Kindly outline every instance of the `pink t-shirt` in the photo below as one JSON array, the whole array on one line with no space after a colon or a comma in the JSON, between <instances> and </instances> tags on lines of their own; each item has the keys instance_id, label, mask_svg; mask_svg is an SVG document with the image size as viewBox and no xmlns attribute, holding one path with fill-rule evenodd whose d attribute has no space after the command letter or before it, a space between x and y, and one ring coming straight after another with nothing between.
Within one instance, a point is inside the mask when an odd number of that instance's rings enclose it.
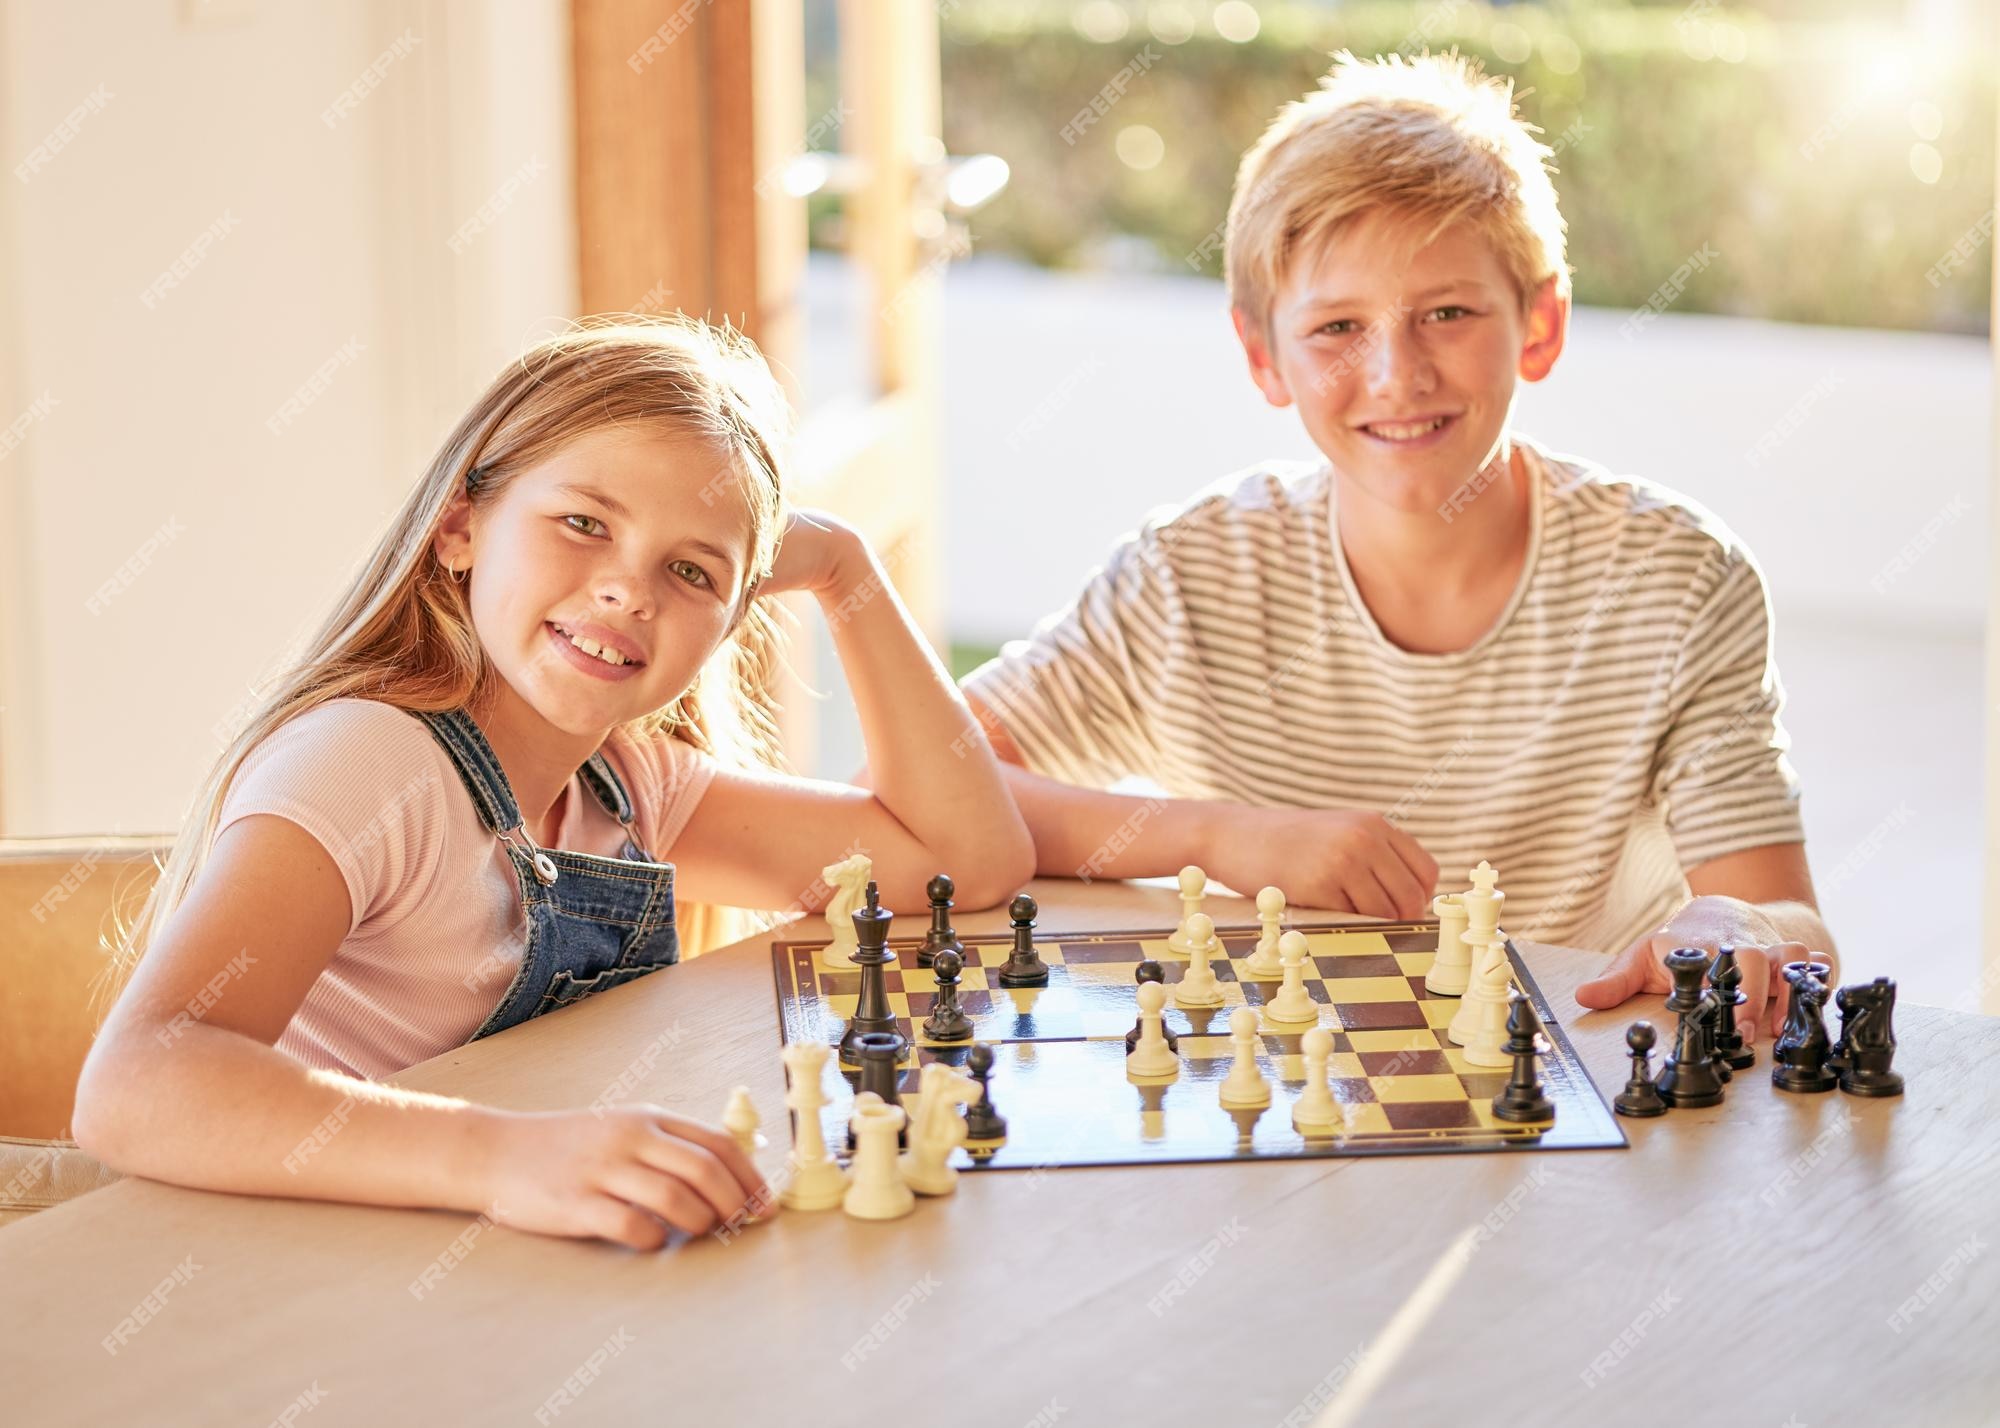
<instances>
[{"instance_id":1,"label":"pink t-shirt","mask_svg":"<svg viewBox=\"0 0 2000 1428\"><path fill-rule=\"evenodd\" d=\"M275 1045L311 1066L377 1079L466 1043L497 1005L519 969L527 929L517 881L506 850L482 821L456 766L421 719L379 700L341 697L291 719L250 751L225 799L217 831L248 814L271 813L297 823L324 846L347 882L353 908L349 932ZM662 862L713 778L714 762L680 740L663 735L642 741L615 731L602 749L629 792L640 845ZM561 797L560 849L616 857L626 832L574 774Z\"/></svg>"}]
</instances>

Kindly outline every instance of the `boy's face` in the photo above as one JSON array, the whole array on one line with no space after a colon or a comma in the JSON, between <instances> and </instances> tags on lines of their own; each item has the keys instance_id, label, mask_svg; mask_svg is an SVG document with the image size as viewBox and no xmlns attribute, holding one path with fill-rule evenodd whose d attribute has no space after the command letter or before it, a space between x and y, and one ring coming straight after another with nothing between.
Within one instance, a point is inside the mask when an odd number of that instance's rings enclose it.
<instances>
[{"instance_id":1,"label":"boy's face","mask_svg":"<svg viewBox=\"0 0 2000 1428\"><path fill-rule=\"evenodd\" d=\"M705 442L644 430L608 428L582 435L509 482L497 500L474 514L456 501L439 539L462 565L470 556L469 597L478 636L505 685L551 725L574 734L595 734L676 700L732 628L749 573L750 517L727 459ZM557 625L643 661L614 667L575 646Z\"/></svg>"},{"instance_id":2,"label":"boy's face","mask_svg":"<svg viewBox=\"0 0 2000 1428\"><path fill-rule=\"evenodd\" d=\"M1551 369L1562 346L1569 303L1547 281L1523 312L1516 287L1491 245L1472 227L1457 224L1412 253L1412 238L1386 214L1370 214L1294 263L1272 303L1268 336L1241 311L1233 314L1255 381L1273 406L1297 405L1309 436L1340 474L1398 510L1435 510L1498 452L1517 379L1538 380Z\"/></svg>"}]
</instances>

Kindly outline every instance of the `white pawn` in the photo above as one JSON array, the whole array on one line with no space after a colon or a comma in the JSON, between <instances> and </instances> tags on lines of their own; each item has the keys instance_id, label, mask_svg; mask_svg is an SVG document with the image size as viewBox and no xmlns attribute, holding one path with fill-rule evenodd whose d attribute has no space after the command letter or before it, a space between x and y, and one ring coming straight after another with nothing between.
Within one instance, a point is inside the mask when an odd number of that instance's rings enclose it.
<instances>
[{"instance_id":1,"label":"white pawn","mask_svg":"<svg viewBox=\"0 0 2000 1428\"><path fill-rule=\"evenodd\" d=\"M1190 865L1183 868L1178 875L1178 884L1183 907L1180 923L1167 941L1166 950L1171 956L1184 957L1191 955L1192 945L1190 922L1201 910L1207 882L1206 875L1200 867Z\"/></svg>"},{"instance_id":2,"label":"white pawn","mask_svg":"<svg viewBox=\"0 0 2000 1428\"><path fill-rule=\"evenodd\" d=\"M922 1070L920 1103L908 1137L911 1149L899 1159L899 1170L905 1183L916 1193L935 1196L949 1194L955 1189L959 1172L947 1163L953 1150L967 1139L967 1127L960 1108L979 1098L979 1089L971 1078L942 1063L928 1063Z\"/></svg>"},{"instance_id":3,"label":"white pawn","mask_svg":"<svg viewBox=\"0 0 2000 1428\"><path fill-rule=\"evenodd\" d=\"M820 1113L827 1100L822 1085L822 1074L830 1050L824 1044L808 1042L788 1045L780 1052L791 1080L785 1100L796 1116L790 1178L780 1192L780 1202L789 1209L805 1211L827 1210L839 1205L848 1187L848 1173L827 1155Z\"/></svg>"},{"instance_id":4,"label":"white pawn","mask_svg":"<svg viewBox=\"0 0 2000 1428\"><path fill-rule=\"evenodd\" d=\"M1246 1108L1267 1106L1272 1098L1269 1081L1262 1075L1256 1060L1257 1020L1255 1012L1250 1007L1239 1007L1232 1012L1229 1025L1234 1051L1232 1066L1219 1091L1220 1104L1226 1108Z\"/></svg>"},{"instance_id":5,"label":"white pawn","mask_svg":"<svg viewBox=\"0 0 2000 1428\"><path fill-rule=\"evenodd\" d=\"M1465 937L1468 927L1466 907L1459 895L1441 893L1433 901L1432 907L1439 920L1439 934L1436 954L1425 980L1426 991L1436 995L1459 996L1465 992L1469 981L1470 953Z\"/></svg>"},{"instance_id":6,"label":"white pawn","mask_svg":"<svg viewBox=\"0 0 2000 1428\"><path fill-rule=\"evenodd\" d=\"M737 1086L732 1092L722 1118L722 1125L746 1154L754 1154L757 1142L757 1133L761 1120L746 1086Z\"/></svg>"},{"instance_id":7,"label":"white pawn","mask_svg":"<svg viewBox=\"0 0 2000 1428\"><path fill-rule=\"evenodd\" d=\"M1155 982L1140 983L1137 989L1141 1031L1133 1052L1125 1059L1128 1076L1149 1077L1176 1077L1179 1070L1179 1058L1164 1036L1163 1011L1167 995L1165 985Z\"/></svg>"},{"instance_id":8,"label":"white pawn","mask_svg":"<svg viewBox=\"0 0 2000 1428\"><path fill-rule=\"evenodd\" d=\"M1267 886L1258 893L1256 903L1260 925L1260 935L1254 950L1241 969L1241 974L1255 980L1278 980L1282 975L1282 964L1279 952L1282 918L1286 908L1286 900L1281 890L1274 886Z\"/></svg>"},{"instance_id":9,"label":"white pawn","mask_svg":"<svg viewBox=\"0 0 2000 1428\"><path fill-rule=\"evenodd\" d=\"M899 1172L897 1137L907 1118L901 1105L890 1105L877 1098L865 1102L858 1096L851 1124L856 1138L852 1181L843 1198L842 1207L849 1216L873 1220L895 1219L912 1212L916 1197Z\"/></svg>"},{"instance_id":10,"label":"white pawn","mask_svg":"<svg viewBox=\"0 0 2000 1428\"><path fill-rule=\"evenodd\" d=\"M1306 1063L1305 1087L1293 1109L1292 1118L1294 1127L1307 1134L1322 1133L1344 1126L1344 1117L1331 1092L1328 1069L1333 1045L1333 1034L1324 1027L1315 1027L1301 1039L1301 1047Z\"/></svg>"},{"instance_id":11,"label":"white pawn","mask_svg":"<svg viewBox=\"0 0 2000 1428\"><path fill-rule=\"evenodd\" d=\"M1280 950L1284 980L1277 994L1264 1008L1266 1022L1284 1025L1292 1031L1305 1024L1316 1024L1319 1019L1319 1007L1309 994L1304 981L1304 969L1309 947L1305 934L1296 930L1284 932L1280 939Z\"/></svg>"},{"instance_id":12,"label":"white pawn","mask_svg":"<svg viewBox=\"0 0 2000 1428\"><path fill-rule=\"evenodd\" d=\"M1187 920L1192 959L1185 975L1174 987L1174 1000L1177 1006L1198 1008L1219 1007L1224 1003L1224 994L1209 959L1223 950L1214 932L1212 919L1207 914L1197 913Z\"/></svg>"}]
</instances>

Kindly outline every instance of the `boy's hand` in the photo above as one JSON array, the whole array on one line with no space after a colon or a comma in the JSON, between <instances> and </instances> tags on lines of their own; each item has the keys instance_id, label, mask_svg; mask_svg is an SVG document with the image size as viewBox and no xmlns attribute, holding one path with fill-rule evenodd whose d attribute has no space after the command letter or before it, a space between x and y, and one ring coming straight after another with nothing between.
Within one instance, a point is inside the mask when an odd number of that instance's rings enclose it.
<instances>
[{"instance_id":1,"label":"boy's hand","mask_svg":"<svg viewBox=\"0 0 2000 1428\"><path fill-rule=\"evenodd\" d=\"M779 547L772 574L758 588L757 594L770 594L800 589L818 596L840 593L854 580L856 571L867 562L867 545L861 534L832 514L816 509L794 508Z\"/></svg>"},{"instance_id":2,"label":"boy's hand","mask_svg":"<svg viewBox=\"0 0 2000 1428\"><path fill-rule=\"evenodd\" d=\"M775 1197L753 1164L726 1132L648 1104L629 1104L591 1110L506 1114L500 1121L484 1183L494 1222L549 1235L604 1239L639 1250L659 1250L673 1227L696 1235L775 1212Z\"/></svg>"},{"instance_id":3,"label":"boy's hand","mask_svg":"<svg viewBox=\"0 0 2000 1428\"><path fill-rule=\"evenodd\" d=\"M1734 945L1743 974L1744 1001L1736 1010L1736 1028L1748 1042L1755 1042L1760 1025L1775 1038L1782 1025L1789 1000L1789 987L1781 971L1786 962L1808 960L1832 963L1826 952L1809 951L1805 943L1786 940L1762 909L1749 902L1727 896L1697 896L1662 928L1637 940L1613 961L1605 973L1577 987L1578 1003L1594 1010L1609 1010L1642 993L1659 995L1671 991L1672 983L1663 963L1665 956L1677 948L1695 948L1713 955L1722 944Z\"/></svg>"},{"instance_id":4,"label":"boy's hand","mask_svg":"<svg viewBox=\"0 0 2000 1428\"><path fill-rule=\"evenodd\" d=\"M1278 885L1292 904L1389 919L1426 918L1439 873L1436 862L1413 837L1378 813L1362 811L1277 809L1262 807L1229 806L1218 809L1206 871L1224 884L1252 898L1264 885Z\"/></svg>"}]
</instances>

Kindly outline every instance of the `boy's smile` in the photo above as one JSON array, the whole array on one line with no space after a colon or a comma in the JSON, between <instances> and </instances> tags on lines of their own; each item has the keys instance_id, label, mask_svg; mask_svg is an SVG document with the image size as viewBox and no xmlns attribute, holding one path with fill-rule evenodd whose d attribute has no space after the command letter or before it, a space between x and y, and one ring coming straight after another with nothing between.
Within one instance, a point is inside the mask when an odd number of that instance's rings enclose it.
<instances>
[{"instance_id":1,"label":"boy's smile","mask_svg":"<svg viewBox=\"0 0 2000 1428\"><path fill-rule=\"evenodd\" d=\"M1297 258L1272 303L1267 337L1248 314L1235 314L1255 382L1274 406L1297 405L1306 431L1341 476L1394 509L1435 512L1465 481L1504 451L1504 433L1516 381L1545 376L1561 348L1568 302L1546 282L1524 310L1501 258L1475 227L1460 222L1414 252L1407 226L1386 213L1372 213Z\"/></svg>"}]
</instances>

